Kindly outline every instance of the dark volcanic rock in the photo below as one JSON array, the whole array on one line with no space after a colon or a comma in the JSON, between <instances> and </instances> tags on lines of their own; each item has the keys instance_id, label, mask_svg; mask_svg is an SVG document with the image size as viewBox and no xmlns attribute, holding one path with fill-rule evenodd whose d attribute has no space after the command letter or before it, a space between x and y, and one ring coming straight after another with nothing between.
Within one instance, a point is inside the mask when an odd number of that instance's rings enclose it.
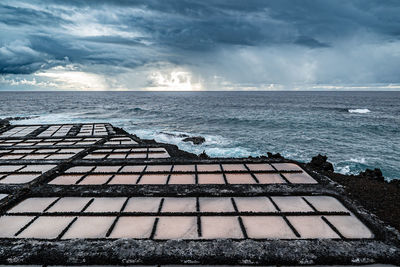
<instances>
[{"instance_id":1,"label":"dark volcanic rock","mask_svg":"<svg viewBox=\"0 0 400 267\"><path fill-rule=\"evenodd\" d=\"M204 137L200 136L192 136L192 137L188 135L184 134L176 134L164 132L160 132L158 133L173 137L182 138L183 138L182 141L187 142L191 142L196 145L198 145L203 143L206 141Z\"/></svg>"},{"instance_id":2,"label":"dark volcanic rock","mask_svg":"<svg viewBox=\"0 0 400 267\"><path fill-rule=\"evenodd\" d=\"M334 170L332 163L331 163L327 161L328 157L320 154L316 155L318 156L313 157L311 161L308 165L314 169L326 171L333 172Z\"/></svg>"},{"instance_id":3,"label":"dark volcanic rock","mask_svg":"<svg viewBox=\"0 0 400 267\"><path fill-rule=\"evenodd\" d=\"M395 180L391 180L389 183L392 185L394 185L398 187L399 189L400 187L400 180L394 179Z\"/></svg>"},{"instance_id":4,"label":"dark volcanic rock","mask_svg":"<svg viewBox=\"0 0 400 267\"><path fill-rule=\"evenodd\" d=\"M128 135L130 134L123 129L115 126L113 127L116 132L116 134Z\"/></svg>"},{"instance_id":5,"label":"dark volcanic rock","mask_svg":"<svg viewBox=\"0 0 400 267\"><path fill-rule=\"evenodd\" d=\"M181 138L189 137L189 135L183 134L177 134L179 135L165 132L159 132L162 134L169 136Z\"/></svg>"},{"instance_id":6,"label":"dark volcanic rock","mask_svg":"<svg viewBox=\"0 0 400 267\"><path fill-rule=\"evenodd\" d=\"M384 182L384 178L382 173L380 169L378 168L373 169L375 170L367 169L363 172L359 172L361 173L358 175L360 178L365 178L378 181Z\"/></svg>"},{"instance_id":7,"label":"dark volcanic rock","mask_svg":"<svg viewBox=\"0 0 400 267\"><path fill-rule=\"evenodd\" d=\"M277 159L283 159L283 158L280 153L272 154L274 153L268 152L267 153L268 158Z\"/></svg>"},{"instance_id":8,"label":"dark volcanic rock","mask_svg":"<svg viewBox=\"0 0 400 267\"><path fill-rule=\"evenodd\" d=\"M199 153L199 158L202 159L209 159L209 156L206 154L205 149L200 155Z\"/></svg>"},{"instance_id":9,"label":"dark volcanic rock","mask_svg":"<svg viewBox=\"0 0 400 267\"><path fill-rule=\"evenodd\" d=\"M15 120L24 120L36 118L40 117L38 116L30 116L20 117L16 116L18 117L8 117L4 119L10 121Z\"/></svg>"},{"instance_id":10,"label":"dark volcanic rock","mask_svg":"<svg viewBox=\"0 0 400 267\"><path fill-rule=\"evenodd\" d=\"M5 119L0 119L0 129L4 127L5 127L9 126L10 122L9 124L9 120Z\"/></svg>"},{"instance_id":11,"label":"dark volcanic rock","mask_svg":"<svg viewBox=\"0 0 400 267\"><path fill-rule=\"evenodd\" d=\"M201 136L195 136L193 137L188 137L183 139L182 141L187 142L191 142L196 145L199 145L205 142L205 138Z\"/></svg>"}]
</instances>

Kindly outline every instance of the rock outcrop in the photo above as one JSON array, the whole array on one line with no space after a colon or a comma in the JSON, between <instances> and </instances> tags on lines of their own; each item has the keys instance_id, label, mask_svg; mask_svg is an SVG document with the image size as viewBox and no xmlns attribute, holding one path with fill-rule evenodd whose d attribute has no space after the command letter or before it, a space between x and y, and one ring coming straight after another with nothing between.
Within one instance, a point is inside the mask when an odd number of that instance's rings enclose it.
<instances>
[{"instance_id":1,"label":"rock outcrop","mask_svg":"<svg viewBox=\"0 0 400 267\"><path fill-rule=\"evenodd\" d=\"M204 137L200 136L196 136L192 137L187 137L181 140L184 142L191 142L196 145L199 145L205 142L206 141Z\"/></svg>"},{"instance_id":2,"label":"rock outcrop","mask_svg":"<svg viewBox=\"0 0 400 267\"><path fill-rule=\"evenodd\" d=\"M373 169L375 170L367 169L363 172L359 172L361 173L357 176L361 178L365 178L369 179L383 182L385 181L382 173L380 169L378 168Z\"/></svg>"},{"instance_id":3,"label":"rock outcrop","mask_svg":"<svg viewBox=\"0 0 400 267\"><path fill-rule=\"evenodd\" d=\"M0 119L0 129L4 128L10 125L9 120L5 119Z\"/></svg>"},{"instance_id":4,"label":"rock outcrop","mask_svg":"<svg viewBox=\"0 0 400 267\"><path fill-rule=\"evenodd\" d=\"M268 158L275 159L283 159L282 155L279 153L274 154L270 152L267 152L267 154Z\"/></svg>"},{"instance_id":5,"label":"rock outcrop","mask_svg":"<svg viewBox=\"0 0 400 267\"><path fill-rule=\"evenodd\" d=\"M334 172L333 164L327 161L328 157L320 154L318 154L318 155L312 158L311 162L306 165L317 170L327 171L330 172Z\"/></svg>"}]
</instances>

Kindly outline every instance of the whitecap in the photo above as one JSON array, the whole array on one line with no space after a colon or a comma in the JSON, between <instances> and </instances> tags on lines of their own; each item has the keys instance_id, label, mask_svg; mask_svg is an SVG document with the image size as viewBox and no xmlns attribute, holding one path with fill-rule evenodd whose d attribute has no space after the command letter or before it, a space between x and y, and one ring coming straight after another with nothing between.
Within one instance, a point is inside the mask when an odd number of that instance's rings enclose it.
<instances>
[{"instance_id":1,"label":"whitecap","mask_svg":"<svg viewBox=\"0 0 400 267\"><path fill-rule=\"evenodd\" d=\"M209 156L214 157L242 157L255 156L259 156L257 155L259 154L250 152L248 149L241 147L216 147L212 148L207 148L205 151Z\"/></svg>"},{"instance_id":2,"label":"whitecap","mask_svg":"<svg viewBox=\"0 0 400 267\"><path fill-rule=\"evenodd\" d=\"M348 175L346 174L350 174L350 166L346 165L348 166L338 167L340 166L336 167L338 173L339 172L341 174Z\"/></svg>"},{"instance_id":3,"label":"whitecap","mask_svg":"<svg viewBox=\"0 0 400 267\"><path fill-rule=\"evenodd\" d=\"M348 109L348 112L351 113L358 113L363 114L371 112L369 109Z\"/></svg>"},{"instance_id":4,"label":"whitecap","mask_svg":"<svg viewBox=\"0 0 400 267\"><path fill-rule=\"evenodd\" d=\"M366 159L364 158L351 158L350 161L353 162L357 163L364 164L366 163Z\"/></svg>"}]
</instances>

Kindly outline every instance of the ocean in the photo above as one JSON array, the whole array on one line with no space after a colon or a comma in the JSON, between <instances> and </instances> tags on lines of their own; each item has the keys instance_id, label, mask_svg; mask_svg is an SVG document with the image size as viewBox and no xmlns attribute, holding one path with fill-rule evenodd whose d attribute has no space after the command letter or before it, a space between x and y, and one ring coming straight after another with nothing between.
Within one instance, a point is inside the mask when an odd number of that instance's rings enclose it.
<instances>
[{"instance_id":1,"label":"ocean","mask_svg":"<svg viewBox=\"0 0 400 267\"><path fill-rule=\"evenodd\" d=\"M204 151L209 155L215 157L243 157L264 155L268 152L279 153L288 158L306 162L310 161L311 157L320 153L328 156L336 171L348 174L356 174L367 168L381 168L386 179L400 179L400 92L299 92L294 92L0 92L0 118L22 116L30 116L30 119L11 122L17 124L91 122L109 122L143 138L176 144L182 149L198 154ZM181 134L206 137L206 142L200 146L182 142Z\"/></svg>"}]
</instances>

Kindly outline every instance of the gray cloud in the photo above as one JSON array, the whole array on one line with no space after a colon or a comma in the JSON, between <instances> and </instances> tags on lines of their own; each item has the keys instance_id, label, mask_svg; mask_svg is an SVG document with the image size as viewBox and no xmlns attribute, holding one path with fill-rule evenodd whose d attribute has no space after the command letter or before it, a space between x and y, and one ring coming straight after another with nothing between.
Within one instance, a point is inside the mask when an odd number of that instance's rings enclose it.
<instances>
[{"instance_id":1,"label":"gray cloud","mask_svg":"<svg viewBox=\"0 0 400 267\"><path fill-rule=\"evenodd\" d=\"M231 84L305 83L358 83L362 82L381 83L400 82L400 5L398 1L357 0L313 1L309 0L299 1L280 0L272 1L255 0L231 1L160 0L132 1L125 0L73 1L50 0L14 1L5 0L0 6L0 74L30 74L57 66L74 64L95 72L116 68L127 72L151 66L157 71L157 63L188 69L210 86L218 80Z\"/></svg>"}]
</instances>

